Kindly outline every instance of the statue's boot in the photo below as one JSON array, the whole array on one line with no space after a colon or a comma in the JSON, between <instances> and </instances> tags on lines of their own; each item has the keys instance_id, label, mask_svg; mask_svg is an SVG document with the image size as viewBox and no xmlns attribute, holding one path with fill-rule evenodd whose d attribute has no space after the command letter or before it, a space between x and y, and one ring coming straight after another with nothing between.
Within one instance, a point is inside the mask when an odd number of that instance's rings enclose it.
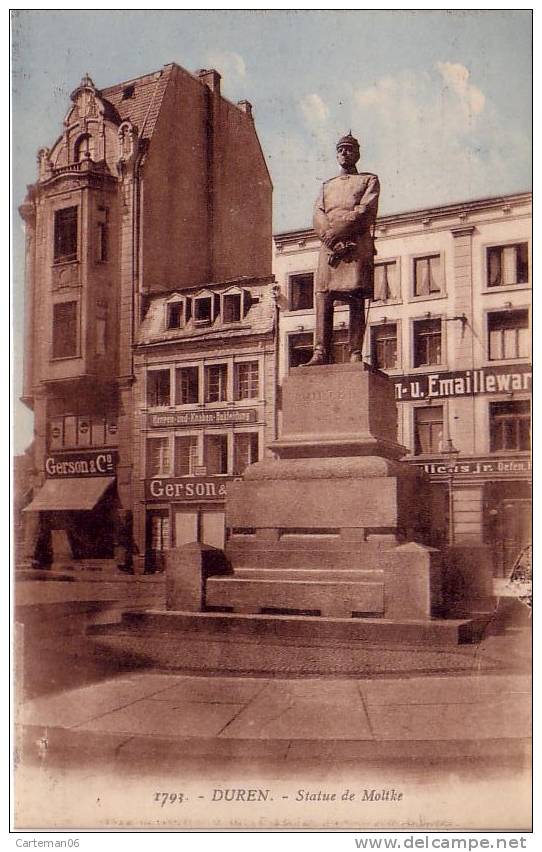
<instances>
[{"instance_id":1,"label":"statue's boot","mask_svg":"<svg viewBox=\"0 0 542 852\"><path fill-rule=\"evenodd\" d=\"M316 347L311 358L307 363L306 366L324 365L328 363L328 358L325 352L322 348Z\"/></svg>"},{"instance_id":2,"label":"statue's boot","mask_svg":"<svg viewBox=\"0 0 542 852\"><path fill-rule=\"evenodd\" d=\"M361 351L357 350L355 350L351 352L350 357L350 362L353 363L359 363L363 361L362 355Z\"/></svg>"}]
</instances>

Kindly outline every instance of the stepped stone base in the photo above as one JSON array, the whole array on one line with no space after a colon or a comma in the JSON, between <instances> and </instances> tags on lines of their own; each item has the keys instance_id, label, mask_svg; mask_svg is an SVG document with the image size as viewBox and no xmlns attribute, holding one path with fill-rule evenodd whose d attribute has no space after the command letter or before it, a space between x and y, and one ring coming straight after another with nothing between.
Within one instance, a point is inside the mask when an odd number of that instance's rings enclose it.
<instances>
[{"instance_id":1,"label":"stepped stone base","mask_svg":"<svg viewBox=\"0 0 542 852\"><path fill-rule=\"evenodd\" d=\"M470 670L474 666L475 647L487 620L441 620L437 619L399 622L382 619L353 619L173 612L148 611L143 612L125 612L121 624L92 626L89 631L98 647L114 650L160 668L190 672L215 672L245 674L279 674L314 675L401 672L449 672Z\"/></svg>"}]
</instances>

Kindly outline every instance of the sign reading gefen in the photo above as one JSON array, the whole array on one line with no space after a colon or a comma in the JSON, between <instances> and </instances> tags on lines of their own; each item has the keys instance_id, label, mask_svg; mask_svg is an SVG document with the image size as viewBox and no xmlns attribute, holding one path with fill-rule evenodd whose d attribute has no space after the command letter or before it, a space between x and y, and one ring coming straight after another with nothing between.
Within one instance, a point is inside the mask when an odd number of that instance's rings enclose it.
<instances>
[{"instance_id":1,"label":"sign reading gefen","mask_svg":"<svg viewBox=\"0 0 542 852\"><path fill-rule=\"evenodd\" d=\"M145 481L145 498L149 501L175 500L179 501L224 500L227 495L227 482L232 481L235 477L222 477L218 478L206 477L193 477L189 478L156 478Z\"/></svg>"},{"instance_id":2,"label":"sign reading gefen","mask_svg":"<svg viewBox=\"0 0 542 852\"><path fill-rule=\"evenodd\" d=\"M45 462L45 468L46 476L50 478L97 476L110 476L115 474L118 460L118 451L90 451L73 454L57 454L48 456Z\"/></svg>"},{"instance_id":3,"label":"sign reading gefen","mask_svg":"<svg viewBox=\"0 0 542 852\"><path fill-rule=\"evenodd\" d=\"M529 474L532 468L530 458L523 456L501 458L475 457L458 461L454 468L454 476L461 475L471 476L502 475L510 477L516 475ZM434 476L449 476L446 462L441 457L417 462L413 459L412 463L423 468L427 474Z\"/></svg>"},{"instance_id":4,"label":"sign reading gefen","mask_svg":"<svg viewBox=\"0 0 542 852\"><path fill-rule=\"evenodd\" d=\"M148 428L178 427L200 425L229 425L255 423L257 419L256 409L242 408L238 409L220 409L207 411L199 410L194 410L174 412L152 413L148 415L147 422Z\"/></svg>"},{"instance_id":5,"label":"sign reading gefen","mask_svg":"<svg viewBox=\"0 0 542 852\"><path fill-rule=\"evenodd\" d=\"M408 401L426 398L436 399L517 391L530 392L532 384L532 366L527 364L520 365L507 365L500 367L451 372L442 372L405 376L395 380L395 397L397 401Z\"/></svg>"}]
</instances>

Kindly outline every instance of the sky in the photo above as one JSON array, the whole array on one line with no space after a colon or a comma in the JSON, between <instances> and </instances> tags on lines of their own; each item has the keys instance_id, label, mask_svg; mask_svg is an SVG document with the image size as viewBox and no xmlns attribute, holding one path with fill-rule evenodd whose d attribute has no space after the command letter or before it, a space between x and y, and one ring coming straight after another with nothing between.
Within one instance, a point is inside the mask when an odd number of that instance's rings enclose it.
<instances>
[{"instance_id":1,"label":"sky","mask_svg":"<svg viewBox=\"0 0 542 852\"><path fill-rule=\"evenodd\" d=\"M222 75L222 94L233 101L249 99L274 186L274 232L309 226L320 183L336 173L335 141L349 129L361 142L362 158L358 168L379 174L381 184L380 213L385 214L531 189L531 14L528 10L342 11L82 11L18 10L12 16L13 387L18 399L21 383L24 232L17 211L27 184L35 182L37 148L51 145L60 134L70 94L87 71L99 89L155 70L172 61L191 71L214 66ZM21 452L32 440L32 416L22 404L15 402L14 452Z\"/></svg>"}]
</instances>

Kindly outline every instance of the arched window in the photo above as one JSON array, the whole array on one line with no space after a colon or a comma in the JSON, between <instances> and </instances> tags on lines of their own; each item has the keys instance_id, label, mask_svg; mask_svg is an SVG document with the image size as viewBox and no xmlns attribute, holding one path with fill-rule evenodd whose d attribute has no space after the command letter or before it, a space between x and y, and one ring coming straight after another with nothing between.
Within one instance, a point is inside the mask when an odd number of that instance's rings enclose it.
<instances>
[{"instance_id":1,"label":"arched window","mask_svg":"<svg viewBox=\"0 0 542 852\"><path fill-rule=\"evenodd\" d=\"M74 150L74 158L77 163L85 159L93 159L94 155L94 140L90 134L83 134L77 139Z\"/></svg>"}]
</instances>

